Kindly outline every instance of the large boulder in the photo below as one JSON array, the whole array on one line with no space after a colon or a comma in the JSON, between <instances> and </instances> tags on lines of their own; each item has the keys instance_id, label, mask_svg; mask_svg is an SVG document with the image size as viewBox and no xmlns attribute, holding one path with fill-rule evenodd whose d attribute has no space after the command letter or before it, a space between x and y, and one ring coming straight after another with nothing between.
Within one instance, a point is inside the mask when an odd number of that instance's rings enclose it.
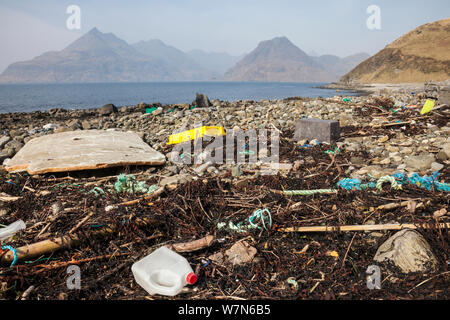
<instances>
[{"instance_id":1,"label":"large boulder","mask_svg":"<svg viewBox=\"0 0 450 320\"><path fill-rule=\"evenodd\" d=\"M415 230L405 229L396 233L382 244L378 249L373 260L381 263L386 262L391 262L404 273L419 272L427 272L434 271L438 264L438 262L429 245L422 235Z\"/></svg>"},{"instance_id":2,"label":"large boulder","mask_svg":"<svg viewBox=\"0 0 450 320\"><path fill-rule=\"evenodd\" d=\"M102 115L109 115L113 113L117 113L118 111L117 107L113 104L107 104L102 107L98 109L99 114Z\"/></svg>"},{"instance_id":3,"label":"large boulder","mask_svg":"<svg viewBox=\"0 0 450 320\"><path fill-rule=\"evenodd\" d=\"M207 95L203 94L197 93L195 102L198 108L207 108L211 106L213 106L212 105Z\"/></svg>"}]
</instances>

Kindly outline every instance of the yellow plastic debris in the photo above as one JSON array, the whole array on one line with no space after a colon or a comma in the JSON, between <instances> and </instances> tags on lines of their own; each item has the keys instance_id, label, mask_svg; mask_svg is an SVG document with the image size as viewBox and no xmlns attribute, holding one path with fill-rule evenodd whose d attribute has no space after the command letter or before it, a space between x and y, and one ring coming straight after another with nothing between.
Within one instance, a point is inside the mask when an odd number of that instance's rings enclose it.
<instances>
[{"instance_id":1,"label":"yellow plastic debris","mask_svg":"<svg viewBox=\"0 0 450 320\"><path fill-rule=\"evenodd\" d=\"M337 258L339 257L339 255L337 251L329 251L328 250L327 255L330 256Z\"/></svg>"},{"instance_id":2,"label":"yellow plastic debris","mask_svg":"<svg viewBox=\"0 0 450 320\"><path fill-rule=\"evenodd\" d=\"M197 139L206 135L211 136L221 136L225 135L225 131L223 127L211 126L202 126L194 129L175 134L171 135L169 139L168 145L175 144Z\"/></svg>"},{"instance_id":3,"label":"yellow plastic debris","mask_svg":"<svg viewBox=\"0 0 450 320\"><path fill-rule=\"evenodd\" d=\"M435 104L434 100L427 99L427 100L424 105L421 112L420 112L422 115L431 112Z\"/></svg>"}]
</instances>

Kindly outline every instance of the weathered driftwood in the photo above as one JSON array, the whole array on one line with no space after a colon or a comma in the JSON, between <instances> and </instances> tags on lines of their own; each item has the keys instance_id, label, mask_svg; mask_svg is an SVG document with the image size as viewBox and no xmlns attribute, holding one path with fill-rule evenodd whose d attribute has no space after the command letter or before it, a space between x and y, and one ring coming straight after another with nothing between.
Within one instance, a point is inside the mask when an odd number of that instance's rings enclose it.
<instances>
[{"instance_id":1,"label":"weathered driftwood","mask_svg":"<svg viewBox=\"0 0 450 320\"><path fill-rule=\"evenodd\" d=\"M297 227L279 228L278 231L283 232L324 232L347 231L370 231L391 230L416 229L419 227L426 228L430 228L430 225L425 224L421 225L415 224L383 224L381 225L363 225L341 226L321 226L301 227ZM450 228L450 223L442 223L438 225L442 228Z\"/></svg>"},{"instance_id":2,"label":"weathered driftwood","mask_svg":"<svg viewBox=\"0 0 450 320\"><path fill-rule=\"evenodd\" d=\"M210 246L213 241L214 241L215 237L212 235L207 235L206 237L196 240L190 242L180 243L170 245L166 246L178 252L191 252L203 249Z\"/></svg>"},{"instance_id":3,"label":"weathered driftwood","mask_svg":"<svg viewBox=\"0 0 450 320\"><path fill-rule=\"evenodd\" d=\"M81 237L77 234L69 234L67 235L42 241L17 248L16 249L18 260L22 260L29 259L54 252L58 250L75 246L81 242ZM105 226L97 230L90 233L90 237L106 236L115 232L115 228L112 226ZM7 264L12 262L14 258L13 252L7 251L0 259L0 264ZM147 218L136 220L136 224L141 225L159 224L159 221Z\"/></svg>"},{"instance_id":4,"label":"weathered driftwood","mask_svg":"<svg viewBox=\"0 0 450 320\"><path fill-rule=\"evenodd\" d=\"M30 140L8 163L4 168L9 172L26 170L31 174L39 174L51 172L63 172L104 168L131 165L161 165L165 163L166 159L164 155L151 148L136 134L131 132L127 132L96 130L84 130L80 131L65 132L47 135Z\"/></svg>"}]
</instances>

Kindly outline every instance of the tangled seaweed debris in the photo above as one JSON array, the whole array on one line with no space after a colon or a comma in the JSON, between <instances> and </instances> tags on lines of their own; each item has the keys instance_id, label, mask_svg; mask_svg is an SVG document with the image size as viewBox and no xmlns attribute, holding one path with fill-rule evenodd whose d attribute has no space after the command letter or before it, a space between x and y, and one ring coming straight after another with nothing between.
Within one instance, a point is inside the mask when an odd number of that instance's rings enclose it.
<instances>
[{"instance_id":1,"label":"tangled seaweed debris","mask_svg":"<svg viewBox=\"0 0 450 320\"><path fill-rule=\"evenodd\" d=\"M0 171L0 193L9 201L0 201L0 224L5 226L19 220L26 222L26 229L3 241L1 245L17 249L18 259L12 267L13 254L10 249L0 250L0 299L17 300L27 291L27 299L149 299L148 294L134 282L130 268L132 264L158 247L166 245L181 249L198 276L198 282L173 298L156 296L151 299L329 299L448 299L449 232L445 225L450 223L448 183L450 178L446 154L449 126L441 108L421 117L419 108L401 108L402 105L424 105L419 97L392 93L390 100L375 96L322 99L295 98L281 101L221 103L222 107L205 110L168 106L172 111L149 117L136 107L122 109L118 115L102 118L104 125L138 131L151 130L152 135L144 134L144 141L167 155L174 149L167 145L167 127L179 126L178 117L187 123L196 115L207 112L211 122L222 119L228 127L238 125L248 127L255 120L255 128L283 124L280 135L279 162L293 165L272 175L262 175L258 165L247 163L234 176L231 172L235 165L213 164L200 174L195 171L196 165L179 165L169 162L164 167L152 168L137 166L55 174L31 175ZM438 269L432 273L388 274L384 265L380 265L383 279L381 290L367 290L366 271L371 264L378 247L396 232L387 226L413 225L428 242L438 261ZM334 146L321 143L303 149L293 139L293 120L303 115L341 119L342 137ZM74 119L95 123L96 112L75 110L29 115L10 114L0 118L0 125L14 135L15 126L38 127L51 121L63 126ZM247 264L236 266L214 262L208 257L227 250L242 239L257 250L255 258ZM47 253L21 258L19 248L64 237L65 245ZM83 277L81 290L68 290L66 267L74 264L81 268ZM328 229L324 232L283 232L279 230L306 227ZM333 227L358 226L362 231L343 231ZM310 193L322 189L332 189L332 193ZM53 210L52 203L61 203L61 209ZM172 181L166 186L160 181L170 177ZM305 191L310 191L308 197L292 191ZM254 155L247 146L243 152L248 156ZM199 156L185 151L186 158ZM239 232L230 232L230 222ZM234 115L230 121L225 122L227 115Z\"/></svg>"}]
</instances>

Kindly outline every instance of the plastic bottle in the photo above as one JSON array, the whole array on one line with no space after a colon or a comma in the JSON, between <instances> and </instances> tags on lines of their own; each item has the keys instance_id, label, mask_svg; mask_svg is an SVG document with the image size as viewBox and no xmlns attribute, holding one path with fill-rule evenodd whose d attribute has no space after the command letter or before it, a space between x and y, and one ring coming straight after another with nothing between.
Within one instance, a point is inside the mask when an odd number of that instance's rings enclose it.
<instances>
[{"instance_id":1,"label":"plastic bottle","mask_svg":"<svg viewBox=\"0 0 450 320\"><path fill-rule=\"evenodd\" d=\"M185 285L195 283L197 279L189 263L185 258L171 250L163 246L132 265L132 272L137 283L151 295L158 294L168 296L175 296L182 290Z\"/></svg>"}]
</instances>

